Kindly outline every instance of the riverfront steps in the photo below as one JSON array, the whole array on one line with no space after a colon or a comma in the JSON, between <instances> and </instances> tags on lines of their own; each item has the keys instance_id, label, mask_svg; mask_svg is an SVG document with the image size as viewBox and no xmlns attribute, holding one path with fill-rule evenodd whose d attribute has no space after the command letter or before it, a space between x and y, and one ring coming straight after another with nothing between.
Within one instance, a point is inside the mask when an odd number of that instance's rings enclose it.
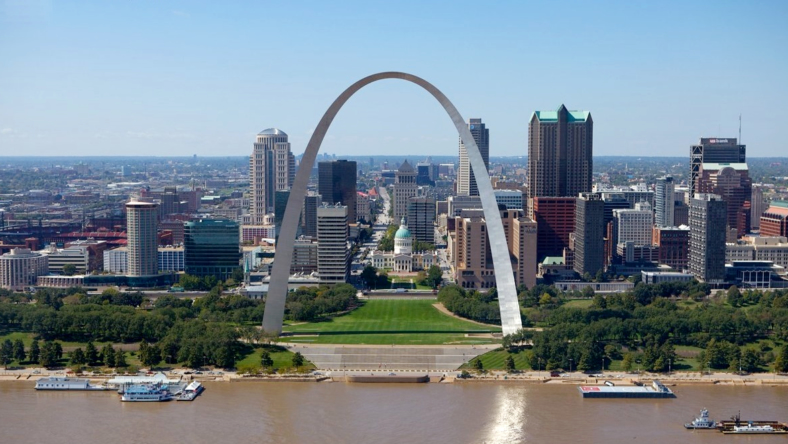
<instances>
[{"instance_id":1,"label":"riverfront steps","mask_svg":"<svg viewBox=\"0 0 788 444\"><path fill-rule=\"evenodd\" d=\"M299 352L319 369L324 370L390 370L395 371L412 370L427 371L431 370L446 371L455 370L465 363L480 355L500 346L496 344L467 346L386 347L376 346L316 345L288 345L288 349L294 352Z\"/></svg>"}]
</instances>

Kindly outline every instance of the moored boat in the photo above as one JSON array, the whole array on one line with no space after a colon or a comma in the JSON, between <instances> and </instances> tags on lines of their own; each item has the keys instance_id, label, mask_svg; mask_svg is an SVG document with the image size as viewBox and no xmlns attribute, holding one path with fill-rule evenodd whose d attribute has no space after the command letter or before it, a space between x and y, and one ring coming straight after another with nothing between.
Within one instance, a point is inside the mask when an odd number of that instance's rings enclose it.
<instances>
[{"instance_id":1,"label":"moored boat","mask_svg":"<svg viewBox=\"0 0 788 444\"><path fill-rule=\"evenodd\" d=\"M788 433L785 429L775 427L770 424L756 425L751 422L747 423L749 424L739 426L735 426L730 430L723 430L723 433L728 434L784 434Z\"/></svg>"},{"instance_id":2,"label":"moored boat","mask_svg":"<svg viewBox=\"0 0 788 444\"><path fill-rule=\"evenodd\" d=\"M710 419L708 410L704 408L701 411L699 416L689 423L685 423L685 428L690 429L714 429L717 425L715 421Z\"/></svg>"},{"instance_id":3,"label":"moored boat","mask_svg":"<svg viewBox=\"0 0 788 444\"><path fill-rule=\"evenodd\" d=\"M61 377L46 377L37 380L35 387L36 390L73 391L99 391L108 390L107 386L98 386L90 384L88 379Z\"/></svg>"},{"instance_id":4,"label":"moored boat","mask_svg":"<svg viewBox=\"0 0 788 444\"><path fill-rule=\"evenodd\" d=\"M181 393L176 399L179 401L191 401L195 399L204 389L203 385L198 381L192 381Z\"/></svg>"},{"instance_id":5,"label":"moored boat","mask_svg":"<svg viewBox=\"0 0 788 444\"><path fill-rule=\"evenodd\" d=\"M169 401L174 398L167 388L157 384L153 384L151 385L134 385L126 387L121 397L121 401L126 402L158 402Z\"/></svg>"}]
</instances>

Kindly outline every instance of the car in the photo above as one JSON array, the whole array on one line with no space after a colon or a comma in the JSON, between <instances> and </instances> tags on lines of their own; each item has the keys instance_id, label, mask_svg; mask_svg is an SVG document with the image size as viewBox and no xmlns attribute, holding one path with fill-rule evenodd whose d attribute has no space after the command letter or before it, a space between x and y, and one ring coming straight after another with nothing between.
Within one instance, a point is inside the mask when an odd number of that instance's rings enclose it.
<instances>
[{"instance_id":1,"label":"car","mask_svg":"<svg viewBox=\"0 0 788 444\"><path fill-rule=\"evenodd\" d=\"M396 373L391 372L387 374L389 375L387 376L396 376Z\"/></svg>"}]
</instances>

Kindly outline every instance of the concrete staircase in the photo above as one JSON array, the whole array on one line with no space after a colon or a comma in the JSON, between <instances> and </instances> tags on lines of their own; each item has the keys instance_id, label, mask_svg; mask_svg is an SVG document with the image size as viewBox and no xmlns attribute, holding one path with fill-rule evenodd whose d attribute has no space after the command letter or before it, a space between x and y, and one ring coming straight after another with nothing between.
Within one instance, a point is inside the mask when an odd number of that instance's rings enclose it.
<instances>
[{"instance_id":1,"label":"concrete staircase","mask_svg":"<svg viewBox=\"0 0 788 444\"><path fill-rule=\"evenodd\" d=\"M470 346L439 346L419 347L397 346L370 346L292 345L287 347L294 352L299 352L321 370L357 370L428 371L432 370L447 371L455 370L463 364L477 356L501 346L495 344Z\"/></svg>"}]
</instances>

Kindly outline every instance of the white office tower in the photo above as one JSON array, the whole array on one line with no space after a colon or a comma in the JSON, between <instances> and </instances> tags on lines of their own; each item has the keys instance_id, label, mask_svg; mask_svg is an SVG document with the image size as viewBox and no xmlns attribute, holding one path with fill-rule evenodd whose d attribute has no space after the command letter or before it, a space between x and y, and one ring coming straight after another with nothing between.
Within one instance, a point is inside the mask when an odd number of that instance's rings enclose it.
<instances>
[{"instance_id":1,"label":"white office tower","mask_svg":"<svg viewBox=\"0 0 788 444\"><path fill-rule=\"evenodd\" d=\"M477 184L471 170L470 163L466 149L460 138L459 147L459 168L457 174L457 195L462 195L479 196ZM489 131L481 119L469 119L468 127L480 152L484 162L485 168L489 170Z\"/></svg>"},{"instance_id":2,"label":"white office tower","mask_svg":"<svg viewBox=\"0 0 788 444\"><path fill-rule=\"evenodd\" d=\"M618 244L631 242L635 245L651 245L652 239L653 216L650 205L646 202L642 202L637 204L635 209L613 209L614 217L617 221Z\"/></svg>"},{"instance_id":3,"label":"white office tower","mask_svg":"<svg viewBox=\"0 0 788 444\"><path fill-rule=\"evenodd\" d=\"M418 190L418 186L416 181L417 173L407 160L406 160L395 173L393 208L393 219L396 221L408 216L407 212L408 208L409 198L416 197Z\"/></svg>"},{"instance_id":4,"label":"white office tower","mask_svg":"<svg viewBox=\"0 0 788 444\"><path fill-rule=\"evenodd\" d=\"M158 204L136 200L132 200L126 204L127 222L128 276L152 276L158 274L158 240L157 236L158 212Z\"/></svg>"},{"instance_id":5,"label":"white office tower","mask_svg":"<svg viewBox=\"0 0 788 444\"><path fill-rule=\"evenodd\" d=\"M675 190L675 184L672 176L666 176L657 179L655 190L655 225L658 227L670 227L674 226Z\"/></svg>"},{"instance_id":6,"label":"white office tower","mask_svg":"<svg viewBox=\"0 0 788 444\"><path fill-rule=\"evenodd\" d=\"M257 134L250 162L250 171L251 197L250 207L251 225L264 225L265 214L274 212L275 198L275 192L279 190L288 190L292 185L295 174L295 163L294 158L290 151L287 134L277 128L269 128Z\"/></svg>"},{"instance_id":7,"label":"white office tower","mask_svg":"<svg viewBox=\"0 0 788 444\"><path fill-rule=\"evenodd\" d=\"M320 283L331 284L347 282L349 277L349 268L350 252L347 241L348 235L347 207L340 205L323 205L317 209L318 273Z\"/></svg>"}]
</instances>

